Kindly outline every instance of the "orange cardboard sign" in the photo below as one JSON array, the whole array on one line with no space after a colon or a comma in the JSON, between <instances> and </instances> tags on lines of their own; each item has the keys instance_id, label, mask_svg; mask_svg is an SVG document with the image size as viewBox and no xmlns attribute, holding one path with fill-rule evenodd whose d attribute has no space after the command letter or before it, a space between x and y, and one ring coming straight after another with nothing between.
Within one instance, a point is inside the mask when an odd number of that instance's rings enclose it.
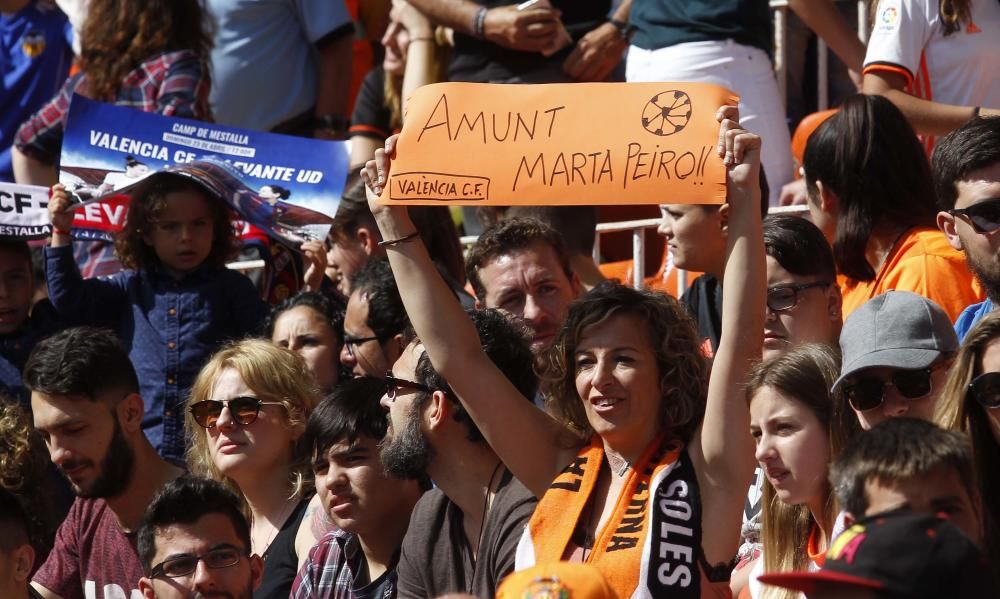
<instances>
[{"instance_id":1,"label":"orange cardboard sign","mask_svg":"<svg viewBox=\"0 0 1000 599\"><path fill-rule=\"evenodd\" d=\"M710 83L596 83L519 85L444 83L421 87L410 97L388 184L380 201L400 204L515 205L644 204L685 203L718 204L725 201L725 169L716 152L719 126L714 117L719 106L739 101L731 91Z\"/></svg>"}]
</instances>

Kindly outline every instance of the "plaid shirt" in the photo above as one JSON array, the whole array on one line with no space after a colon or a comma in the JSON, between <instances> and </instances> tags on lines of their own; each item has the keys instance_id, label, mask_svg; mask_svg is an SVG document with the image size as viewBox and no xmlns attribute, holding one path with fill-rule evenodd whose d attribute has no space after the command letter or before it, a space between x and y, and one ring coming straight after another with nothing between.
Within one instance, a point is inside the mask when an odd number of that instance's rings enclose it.
<instances>
[{"instance_id":1,"label":"plaid shirt","mask_svg":"<svg viewBox=\"0 0 1000 599\"><path fill-rule=\"evenodd\" d=\"M355 576L364 557L357 537L340 529L336 529L326 534L311 550L308 557L294 580L289 599L354 599L353 589ZM396 595L396 572L395 568L385 574L387 578L380 596L373 599L393 599Z\"/></svg>"},{"instance_id":2,"label":"plaid shirt","mask_svg":"<svg viewBox=\"0 0 1000 599\"><path fill-rule=\"evenodd\" d=\"M113 104L164 115L206 120L211 119L208 101L209 83L209 68L193 51L183 50L159 54L143 62L124 78ZM20 151L46 164L57 164L60 152L66 120L73 94L86 92L85 75L81 72L68 78L59 93L19 127L14 144Z\"/></svg>"}]
</instances>

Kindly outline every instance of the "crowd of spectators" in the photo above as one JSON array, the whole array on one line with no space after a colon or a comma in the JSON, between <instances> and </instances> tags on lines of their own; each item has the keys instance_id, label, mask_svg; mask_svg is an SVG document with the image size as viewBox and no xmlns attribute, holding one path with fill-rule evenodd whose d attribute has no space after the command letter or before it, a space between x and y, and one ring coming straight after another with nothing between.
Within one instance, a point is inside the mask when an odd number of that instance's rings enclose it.
<instances>
[{"instance_id":1,"label":"crowd of spectators","mask_svg":"<svg viewBox=\"0 0 1000 599\"><path fill-rule=\"evenodd\" d=\"M0 0L0 182L50 186L51 238L40 248L10 237L0 240L0 598L86 599L209 597L278 599L734 597L738 599L1000 597L1000 269L1000 5L992 0L872 0L868 31L853 30L834 1L789 0L788 6L841 60L853 87L810 133L799 160L793 159L789 116L774 75L770 6L765 0L408 0ZM717 156L726 169L726 202L711 206L662 197L658 240L666 265L699 274L686 290L623 284L594 252L597 206L461 208L383 206L377 199L392 172L410 93L437 80L509 84L665 81L717 82L740 94L739 106L719 106ZM71 194L58 182L60 145L74 94L139 110L291 135L350 141L351 170L327 239L293 248L268 240L265 276L227 268L244 248L222 196L170 173L151 173L133 191L123 229L113 245L73 239ZM464 249L458 233L476 236Z\"/></svg>"}]
</instances>

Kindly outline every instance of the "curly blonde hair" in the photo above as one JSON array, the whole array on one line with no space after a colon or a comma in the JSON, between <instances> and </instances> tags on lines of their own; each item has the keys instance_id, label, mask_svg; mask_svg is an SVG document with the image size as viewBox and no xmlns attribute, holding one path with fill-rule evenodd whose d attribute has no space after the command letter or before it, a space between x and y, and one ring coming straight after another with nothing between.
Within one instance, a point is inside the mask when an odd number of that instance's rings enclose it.
<instances>
[{"instance_id":1,"label":"curly blonde hair","mask_svg":"<svg viewBox=\"0 0 1000 599\"><path fill-rule=\"evenodd\" d=\"M49 457L43 441L33 429L26 414L20 407L4 396L0 396L0 486L16 495L22 500L31 521L31 541L42 560L51 548L59 521L53 521L54 511L53 498L49 492L52 488L44 481L49 468Z\"/></svg>"},{"instance_id":2,"label":"curly blonde hair","mask_svg":"<svg viewBox=\"0 0 1000 599\"><path fill-rule=\"evenodd\" d=\"M247 386L260 396L277 401L284 405L289 427L304 426L309 414L319 401L320 393L311 377L306 375L307 369L304 361L299 355L265 340L247 339L230 344L217 352L201 370L193 385L186 404L187 408L198 402L210 399L217 379L226 368L235 370ZM220 481L243 497L237 483L219 470L212 459L209 448L207 430L195 422L189 409L185 412L185 430L190 442L186 457L191 473ZM290 497L303 496L312 491L313 483L308 449L296 440L292 449L292 461L289 470Z\"/></svg>"},{"instance_id":3,"label":"curly blonde hair","mask_svg":"<svg viewBox=\"0 0 1000 599\"><path fill-rule=\"evenodd\" d=\"M576 388L575 352L586 330L619 315L631 315L640 319L653 347L660 380L662 403L659 413L660 430L667 432L669 438L688 443L703 418L706 403L708 375L707 361L700 348L701 344L693 322L684 307L675 299L662 293L633 289L609 280L600 284L572 304L558 336L544 357L545 367L540 374L545 392L550 398L550 406L562 423L582 439L590 437L593 431Z\"/></svg>"}]
</instances>

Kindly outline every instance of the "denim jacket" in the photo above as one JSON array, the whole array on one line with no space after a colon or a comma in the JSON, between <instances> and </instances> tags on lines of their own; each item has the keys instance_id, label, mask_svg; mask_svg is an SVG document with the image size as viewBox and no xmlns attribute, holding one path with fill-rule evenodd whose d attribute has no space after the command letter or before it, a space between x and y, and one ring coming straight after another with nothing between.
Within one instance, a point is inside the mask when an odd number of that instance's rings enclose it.
<instances>
[{"instance_id":1,"label":"denim jacket","mask_svg":"<svg viewBox=\"0 0 1000 599\"><path fill-rule=\"evenodd\" d=\"M109 277L83 280L73 257L72 245L45 249L49 297L62 318L72 325L104 326L115 330L125 345L138 376L145 409L143 428L150 442L163 457L175 463L183 464L185 445L183 404L201 367L225 341L240 338L256 330L267 311L252 283L243 275L225 268L203 266L179 281L160 269L121 272Z\"/></svg>"}]
</instances>

